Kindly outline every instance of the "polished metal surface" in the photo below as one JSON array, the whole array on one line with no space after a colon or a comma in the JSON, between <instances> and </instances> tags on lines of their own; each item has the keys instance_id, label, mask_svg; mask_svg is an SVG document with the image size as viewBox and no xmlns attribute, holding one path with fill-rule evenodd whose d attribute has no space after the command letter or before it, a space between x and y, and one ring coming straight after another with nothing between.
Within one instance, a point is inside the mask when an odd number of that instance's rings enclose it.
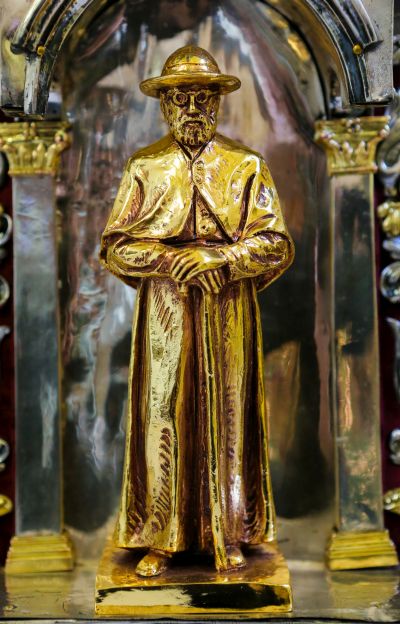
<instances>
[{"instance_id":1,"label":"polished metal surface","mask_svg":"<svg viewBox=\"0 0 400 624\"><path fill-rule=\"evenodd\" d=\"M386 101L392 94L391 60L392 54L393 11L391 0L380 0L379 4L370 0L295 0L270 0L266 3L285 13L303 33L314 50L327 90L331 91L332 71L341 78L344 98L352 104L361 104ZM6 47L3 53L3 88L1 92L1 105L11 111L18 109L28 115L44 115L50 94L49 116L57 110L57 102L50 92L60 54L77 32L79 37L85 29L105 8L105 2L98 0L36 0L24 11L17 12L11 2L10 13L5 10L4 26ZM174 20L181 21L207 6L209 0L197 0L198 3L184 4L181 12L174 1ZM148 14L162 14L163 0L155 0L153 6L146 5ZM137 0L129 7L143 13L143 4ZM236 0L239 7L242 0ZM16 86L10 90L13 81ZM111 1L108 8L112 10Z\"/></svg>"},{"instance_id":2,"label":"polished metal surface","mask_svg":"<svg viewBox=\"0 0 400 624\"><path fill-rule=\"evenodd\" d=\"M57 533L61 532L61 468L60 435L61 427L60 398L58 320L58 293L54 198L54 182L51 176L17 177L13 181L14 233L14 279L16 395L16 533L20 534L30 531L47 531Z\"/></svg>"},{"instance_id":3,"label":"polished metal surface","mask_svg":"<svg viewBox=\"0 0 400 624\"><path fill-rule=\"evenodd\" d=\"M383 248L389 252L392 258L396 260L400 260L400 236L385 240L383 243Z\"/></svg>"},{"instance_id":4,"label":"polished metal surface","mask_svg":"<svg viewBox=\"0 0 400 624\"><path fill-rule=\"evenodd\" d=\"M12 220L11 216L6 213L0 213L0 247L4 246L11 238L12 230Z\"/></svg>"},{"instance_id":5,"label":"polished metal surface","mask_svg":"<svg viewBox=\"0 0 400 624\"><path fill-rule=\"evenodd\" d=\"M395 341L395 349L393 369L393 382L397 400L400 404L400 320L392 318L387 318L386 321L390 326L392 330ZM391 435L390 444L390 448L393 454L395 452L391 445L392 445L392 436L397 432L400 434L400 430L394 430ZM400 436L395 440L399 443L399 448L395 451L399 453L399 460L398 462L400 466ZM392 461L395 463L398 463L391 457Z\"/></svg>"},{"instance_id":6,"label":"polished metal surface","mask_svg":"<svg viewBox=\"0 0 400 624\"><path fill-rule=\"evenodd\" d=\"M136 149L161 137L165 132L157 101L143 96L138 89L139 81L159 72L166 56L179 46L194 41L214 54L223 71L240 76L244 92L230 95L222 105L218 123L222 133L250 145L264 155L278 189L289 229L295 238L297 256L293 270L260 295L268 405L271 425L271 462L280 529L293 554L321 559L326 535L332 524L333 466L329 403L329 312L327 306L329 194L324 155L312 141L314 119L324 113L324 101L316 69L307 46L279 14L247 0L200 4L189 8L183 0L171 12L169 2L158 2L153 12L134 6L112 8L73 45L64 69L70 82L65 97L66 116L72 121L72 148L65 154L61 181L58 186L62 331L63 388L65 405L65 518L80 552L99 553L99 541L112 526L120 489L132 308L136 292L105 273L98 263L99 238L114 199L125 162Z\"/></svg>"},{"instance_id":7,"label":"polished metal surface","mask_svg":"<svg viewBox=\"0 0 400 624\"><path fill-rule=\"evenodd\" d=\"M400 465L400 429L394 429L390 434L388 445L390 450L390 458L392 462L396 465Z\"/></svg>"},{"instance_id":8,"label":"polished metal surface","mask_svg":"<svg viewBox=\"0 0 400 624\"><path fill-rule=\"evenodd\" d=\"M380 180L381 180L384 187L385 196L389 198L395 198L397 194L398 185L400 174L400 120L399 116L400 112L400 98L397 92L393 102L386 112L390 119L390 131L389 135L379 146L377 152L377 161Z\"/></svg>"},{"instance_id":9,"label":"polished metal surface","mask_svg":"<svg viewBox=\"0 0 400 624\"><path fill-rule=\"evenodd\" d=\"M392 303L400 303L400 260L392 263L385 267L381 273L380 280L380 290L382 295Z\"/></svg>"},{"instance_id":10,"label":"polished metal surface","mask_svg":"<svg viewBox=\"0 0 400 624\"><path fill-rule=\"evenodd\" d=\"M0 36L1 40L0 53L1 64L0 79L0 89L1 93L0 97L2 109L9 111L12 115L18 109L22 110L24 102L25 70L25 58L20 55L15 55L11 50L11 45L15 32L27 9L27 3L23 0L5 0L2 4L2 11L0 15ZM4 169L4 157L2 157L1 169Z\"/></svg>"},{"instance_id":11,"label":"polished metal surface","mask_svg":"<svg viewBox=\"0 0 400 624\"><path fill-rule=\"evenodd\" d=\"M339 531L363 531L383 529L380 453L380 428L379 362L375 275L374 219L373 210L373 179L371 174L361 175L343 175L332 178L332 243L334 283L333 287L335 343L333 389L335 433L337 460L337 496L338 502L336 524Z\"/></svg>"},{"instance_id":12,"label":"polished metal surface","mask_svg":"<svg viewBox=\"0 0 400 624\"><path fill-rule=\"evenodd\" d=\"M8 442L0 437L0 464L4 463L9 456L10 452L10 448Z\"/></svg>"},{"instance_id":13,"label":"polished metal surface","mask_svg":"<svg viewBox=\"0 0 400 624\"><path fill-rule=\"evenodd\" d=\"M10 332L10 328L7 326L0 325L0 344L7 334L8 335Z\"/></svg>"},{"instance_id":14,"label":"polished metal surface","mask_svg":"<svg viewBox=\"0 0 400 624\"><path fill-rule=\"evenodd\" d=\"M324 81L330 102L333 108L341 108L356 104L389 101L393 95L392 78L392 53L393 9L392 0L383 0L378 3L371 0L352 0L345 2L338 0L267 0L268 4L275 7L298 25L300 31L312 47ZM340 94L337 83L338 79L341 85Z\"/></svg>"},{"instance_id":15,"label":"polished metal surface","mask_svg":"<svg viewBox=\"0 0 400 624\"><path fill-rule=\"evenodd\" d=\"M289 567L293 588L294 609L292 613L271 621L280 622L286 621L303 623L308 622L320 623L325 621L336 622L395 622L400 620L399 595L399 574L398 569L331 572L324 570L323 564L289 560ZM2 621L13 622L24 620L37 623L42 622L60 624L60 622L92 622L103 620L94 614L94 586L97 561L84 560L73 572L50 574L0 577L0 604ZM131 619L113 616L112 622L133 621ZM160 622L172 621L164 618ZM225 621L237 621L237 618ZM145 622L137 618L136 622Z\"/></svg>"},{"instance_id":16,"label":"polished metal surface","mask_svg":"<svg viewBox=\"0 0 400 624\"><path fill-rule=\"evenodd\" d=\"M0 275L0 308L9 300L10 296L10 287L7 281L4 277Z\"/></svg>"}]
</instances>

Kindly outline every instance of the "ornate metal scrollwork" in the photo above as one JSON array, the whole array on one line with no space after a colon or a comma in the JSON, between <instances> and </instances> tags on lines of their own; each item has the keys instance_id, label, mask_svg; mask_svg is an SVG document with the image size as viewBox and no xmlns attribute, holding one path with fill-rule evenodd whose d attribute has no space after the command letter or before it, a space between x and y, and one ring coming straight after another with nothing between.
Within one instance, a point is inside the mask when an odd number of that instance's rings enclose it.
<instances>
[{"instance_id":1,"label":"ornate metal scrollwork","mask_svg":"<svg viewBox=\"0 0 400 624\"><path fill-rule=\"evenodd\" d=\"M389 112L391 116L390 131L387 137L379 147L377 155L377 161L380 178L384 187L384 191L387 199L377 208L377 214L381 221L382 228L387 237L383 244L384 248L389 252L394 261L383 269L380 279L380 288L382 295L392 303L400 303L400 196L399 192L400 174L400 99L398 94ZM387 319L394 330L393 319Z\"/></svg>"},{"instance_id":2,"label":"ornate metal scrollwork","mask_svg":"<svg viewBox=\"0 0 400 624\"><path fill-rule=\"evenodd\" d=\"M383 297L393 304L400 304L400 164L400 99L398 94L389 112L391 116L390 127L390 133L378 149L377 160L380 178L382 182L386 199L376 210L386 237L382 246L390 255L393 261L382 270L380 277L380 291ZM400 320L389 316L386 320L392 330L395 343L395 350L393 370L393 384L398 404L400 401ZM396 428L391 432L388 443L392 463L400 466L400 429ZM400 502L399 489L385 493L384 502L385 509L396 513L400 513Z\"/></svg>"}]
</instances>

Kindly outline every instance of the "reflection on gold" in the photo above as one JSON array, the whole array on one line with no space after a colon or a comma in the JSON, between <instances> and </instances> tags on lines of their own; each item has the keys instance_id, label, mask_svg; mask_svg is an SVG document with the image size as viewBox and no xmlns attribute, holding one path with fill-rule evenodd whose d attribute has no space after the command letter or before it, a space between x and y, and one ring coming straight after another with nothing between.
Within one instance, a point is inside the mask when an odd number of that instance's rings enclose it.
<instances>
[{"instance_id":1,"label":"reflection on gold","mask_svg":"<svg viewBox=\"0 0 400 624\"><path fill-rule=\"evenodd\" d=\"M270 614L284 613L291 610L291 593L289 575L287 566L275 543L265 544L252 547L247 553L247 567L226 573L218 573L200 556L182 557L180 561L158 578L144 579L132 573L140 557L136 552L113 547L111 540L104 553L96 579L96 614L108 616L122 614L135 617L168 617L212 619L216 616L235 616L257 618Z\"/></svg>"},{"instance_id":2,"label":"reflection on gold","mask_svg":"<svg viewBox=\"0 0 400 624\"><path fill-rule=\"evenodd\" d=\"M368 570L366 571L359 571L335 572L327 573L327 579L333 608L342 610L350 609L354 612L360 605L364 605L365 610L370 609L374 606L377 608L382 607L397 595L399 580L398 572L395 570L378 571ZM376 620L372 616L370 620Z\"/></svg>"},{"instance_id":3,"label":"reflection on gold","mask_svg":"<svg viewBox=\"0 0 400 624\"><path fill-rule=\"evenodd\" d=\"M270 430L271 440L271 448L276 449L280 457L286 457L286 450L292 447L296 421L295 415L298 407L300 392L300 344L295 341L289 341L273 351L267 353L264 360L265 380L265 392L268 416L273 418L273 426ZM285 392L289 386L291 391Z\"/></svg>"},{"instance_id":4,"label":"reflection on gold","mask_svg":"<svg viewBox=\"0 0 400 624\"><path fill-rule=\"evenodd\" d=\"M287 38L287 40L290 46L295 53L302 62L306 63L310 62L310 54L306 46L301 38L295 33L290 33Z\"/></svg>"},{"instance_id":5,"label":"reflection on gold","mask_svg":"<svg viewBox=\"0 0 400 624\"><path fill-rule=\"evenodd\" d=\"M55 570L50 574L46 571L35 570L37 571L18 575L6 574L5 579L5 584L7 604L3 609L3 617L5 616L31 620L38 618L45 618L51 620L65 617L65 606L70 600L71 593L73 589L73 575L61 570L57 574Z\"/></svg>"}]
</instances>

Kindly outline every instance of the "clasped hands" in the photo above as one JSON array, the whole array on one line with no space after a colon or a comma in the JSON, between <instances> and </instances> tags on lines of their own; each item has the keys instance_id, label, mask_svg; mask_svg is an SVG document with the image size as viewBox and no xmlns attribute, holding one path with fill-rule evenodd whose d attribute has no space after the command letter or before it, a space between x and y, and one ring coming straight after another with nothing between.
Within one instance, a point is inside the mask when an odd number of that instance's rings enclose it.
<instances>
[{"instance_id":1,"label":"clasped hands","mask_svg":"<svg viewBox=\"0 0 400 624\"><path fill-rule=\"evenodd\" d=\"M227 276L223 269L227 262L217 249L197 246L179 249L175 249L170 264L169 271L172 278L176 281L182 283L193 283L199 285L203 291L211 293L219 293L222 288L227 282Z\"/></svg>"}]
</instances>

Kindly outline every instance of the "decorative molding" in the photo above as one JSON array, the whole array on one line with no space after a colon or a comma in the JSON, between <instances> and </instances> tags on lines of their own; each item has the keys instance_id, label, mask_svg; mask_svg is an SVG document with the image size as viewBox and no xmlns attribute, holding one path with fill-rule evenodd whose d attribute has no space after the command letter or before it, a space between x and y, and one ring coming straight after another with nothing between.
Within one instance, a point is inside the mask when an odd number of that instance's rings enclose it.
<instances>
[{"instance_id":1,"label":"decorative molding","mask_svg":"<svg viewBox=\"0 0 400 624\"><path fill-rule=\"evenodd\" d=\"M9 162L9 172L11 176L44 175L55 175L58 171L60 155L70 144L70 138L68 134L68 124L61 122L43 122L24 122L4 123L0 124L0 151L6 154Z\"/></svg>"},{"instance_id":2,"label":"decorative molding","mask_svg":"<svg viewBox=\"0 0 400 624\"><path fill-rule=\"evenodd\" d=\"M390 538L387 530L380 531L364 531L356 532L334 531L329 542L326 554L328 569L335 570L359 569L392 566L399 565L395 547Z\"/></svg>"},{"instance_id":3,"label":"decorative molding","mask_svg":"<svg viewBox=\"0 0 400 624\"><path fill-rule=\"evenodd\" d=\"M73 551L71 542L67 533L65 532L59 534L51 534L45 535L35 534L19 535L12 538L11 545L7 555L6 568L6 574L19 574L67 571L73 569Z\"/></svg>"},{"instance_id":4,"label":"decorative molding","mask_svg":"<svg viewBox=\"0 0 400 624\"><path fill-rule=\"evenodd\" d=\"M375 158L377 144L389 135L388 117L343 118L316 122L316 128L315 141L323 147L326 153L328 161L328 171L330 176L344 174L361 174L374 173L378 170Z\"/></svg>"}]
</instances>

